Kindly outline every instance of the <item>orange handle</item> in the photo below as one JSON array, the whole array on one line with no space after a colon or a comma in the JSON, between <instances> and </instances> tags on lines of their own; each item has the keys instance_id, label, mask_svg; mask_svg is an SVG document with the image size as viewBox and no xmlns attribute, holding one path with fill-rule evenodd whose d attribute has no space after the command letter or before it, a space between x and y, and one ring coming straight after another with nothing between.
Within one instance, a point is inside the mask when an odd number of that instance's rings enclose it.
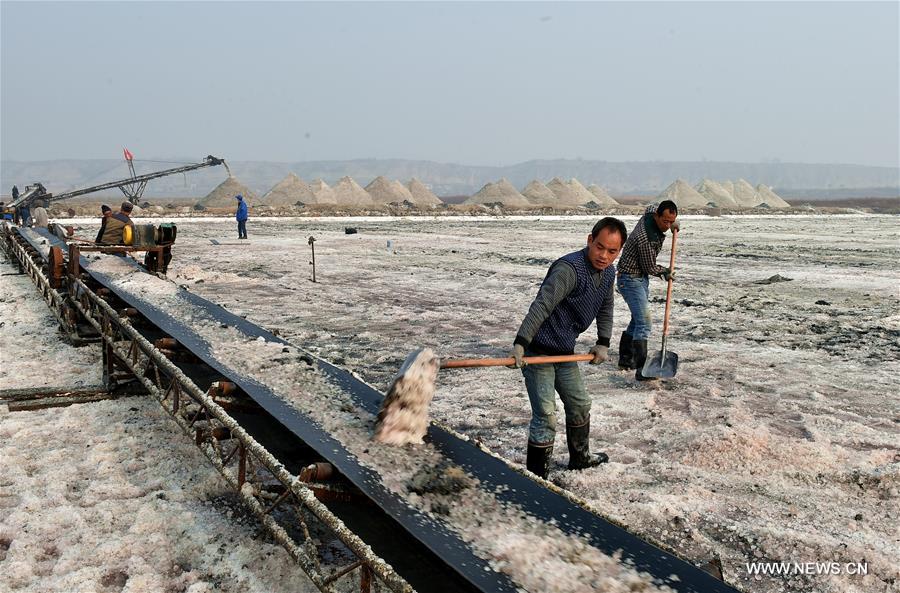
<instances>
[{"instance_id":1,"label":"orange handle","mask_svg":"<svg viewBox=\"0 0 900 593\"><path fill-rule=\"evenodd\" d=\"M677 241L678 231L673 231L671 253L670 258L670 277L668 281L666 301L663 330L662 335L667 337L668 331L671 298L673 285L673 281L671 274L674 273L675 267L676 241Z\"/></svg>"},{"instance_id":2,"label":"orange handle","mask_svg":"<svg viewBox=\"0 0 900 593\"><path fill-rule=\"evenodd\" d=\"M442 361L440 365L441 369L450 368L485 367L500 366L513 366L515 363L515 358L510 357L506 358L461 359L451 359ZM523 360L528 364L545 364L567 362L587 362L594 359L594 354L574 354L570 355L536 356L523 357Z\"/></svg>"}]
</instances>

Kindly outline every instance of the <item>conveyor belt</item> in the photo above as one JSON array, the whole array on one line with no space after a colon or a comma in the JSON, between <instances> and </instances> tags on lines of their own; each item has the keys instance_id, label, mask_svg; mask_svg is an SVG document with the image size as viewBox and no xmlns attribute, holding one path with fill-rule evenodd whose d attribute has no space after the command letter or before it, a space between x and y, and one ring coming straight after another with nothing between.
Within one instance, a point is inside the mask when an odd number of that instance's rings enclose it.
<instances>
[{"instance_id":1,"label":"conveyor belt","mask_svg":"<svg viewBox=\"0 0 900 593\"><path fill-rule=\"evenodd\" d=\"M80 263L94 278L209 365L238 385L280 423L331 463L348 479L413 537L445 562L476 588L483 591L515 591L516 587L505 575L495 572L458 537L439 522L413 508L382 485L380 477L360 464L342 445L304 415L271 392L267 387L226 367L212 355L206 341L186 325L127 292L117 289L109 276L90 270L90 261L83 256ZM606 554L621 553L623 559L636 568L653 576L656 582L686 593L712 593L736 590L689 563L645 541L509 467L501 460L437 427L431 426L426 439L448 459L466 469L501 500L518 506L528 513L545 521L551 519L563 532L582 537ZM288 342L211 302L185 290L178 294L186 303L201 310L212 320L238 329L247 335L291 346ZM384 395L347 372L319 359L318 367L362 407L372 413L377 413ZM45 231L36 231L53 244L60 244L59 239ZM39 247L27 234L26 239Z\"/></svg>"}]
</instances>

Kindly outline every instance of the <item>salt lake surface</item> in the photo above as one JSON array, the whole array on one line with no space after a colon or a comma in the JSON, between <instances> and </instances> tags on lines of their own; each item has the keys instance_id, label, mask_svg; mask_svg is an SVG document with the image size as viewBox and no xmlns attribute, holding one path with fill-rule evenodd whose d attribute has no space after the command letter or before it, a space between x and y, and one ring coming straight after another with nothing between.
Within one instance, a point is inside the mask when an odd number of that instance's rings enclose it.
<instances>
[{"instance_id":1,"label":"salt lake surface","mask_svg":"<svg viewBox=\"0 0 900 593\"><path fill-rule=\"evenodd\" d=\"M565 436L559 434L551 479L587 501L598 512L699 564L720 563L726 580L748 591L897 591L900 529L896 512L900 475L897 375L900 370L900 226L895 216L714 217L685 217L681 232L669 345L681 358L676 380L643 386L611 363L582 367L593 402L592 448L608 452L610 464L584 472L566 472ZM428 346L443 357L504 356L550 262L583 245L595 217L465 219L250 219L250 242L238 242L231 220L181 220L169 278L356 374L384 390L409 351ZM432 418L477 440L514 463L523 463L529 408L520 372L508 368L442 371L432 406ZM750 576L747 562L815 562L866 563L869 574ZM658 349L665 285L651 282L656 322L650 348ZM627 308L617 294L612 354L628 318ZM308 239L315 236L317 282L312 284ZM580 349L589 349L595 334L592 328L581 338ZM791 280L760 284L776 274ZM637 217L624 217L630 231Z\"/></svg>"}]
</instances>

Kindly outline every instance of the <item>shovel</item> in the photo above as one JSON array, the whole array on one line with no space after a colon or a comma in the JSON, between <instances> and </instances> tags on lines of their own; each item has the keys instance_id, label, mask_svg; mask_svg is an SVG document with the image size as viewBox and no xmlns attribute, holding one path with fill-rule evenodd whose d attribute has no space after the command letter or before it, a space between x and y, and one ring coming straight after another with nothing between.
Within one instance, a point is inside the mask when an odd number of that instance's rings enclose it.
<instances>
[{"instance_id":1,"label":"shovel","mask_svg":"<svg viewBox=\"0 0 900 593\"><path fill-rule=\"evenodd\" d=\"M390 445L401 446L408 443L421 444L429 426L428 407L434 394L437 376L439 369L481 367L510 366L515 364L515 358L458 359L439 361L431 349L414 350L407 358L387 391L376 419L374 435L375 440ZM571 355L543 356L523 357L526 364L541 364L567 362L589 361L594 358L594 354L575 354Z\"/></svg>"},{"instance_id":2,"label":"shovel","mask_svg":"<svg viewBox=\"0 0 900 593\"><path fill-rule=\"evenodd\" d=\"M678 354L667 350L667 340L673 281L671 274L668 281L661 350L647 359L641 372L644 377L650 377L664 379L672 378L676 375L678 366ZM678 231L674 231L672 237L672 243L670 261L670 274L675 272L675 263L676 243Z\"/></svg>"},{"instance_id":3,"label":"shovel","mask_svg":"<svg viewBox=\"0 0 900 593\"><path fill-rule=\"evenodd\" d=\"M515 365L515 359L511 357L506 358L457 359L442 360L440 364L440 369L503 366L509 367ZM594 359L594 354L573 354L567 355L527 356L523 358L524 363L529 365L534 364L544 364L570 362L587 362Z\"/></svg>"}]
</instances>

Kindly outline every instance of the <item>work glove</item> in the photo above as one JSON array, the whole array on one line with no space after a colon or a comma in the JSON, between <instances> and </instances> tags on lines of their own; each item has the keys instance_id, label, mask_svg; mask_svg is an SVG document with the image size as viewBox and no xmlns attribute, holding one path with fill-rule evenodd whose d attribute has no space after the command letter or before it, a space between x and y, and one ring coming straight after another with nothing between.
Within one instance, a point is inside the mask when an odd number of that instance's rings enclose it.
<instances>
[{"instance_id":1,"label":"work glove","mask_svg":"<svg viewBox=\"0 0 900 593\"><path fill-rule=\"evenodd\" d=\"M511 357L514 358L515 362L514 364L515 368L523 368L527 364L524 360L524 347L520 344L515 344L511 352Z\"/></svg>"},{"instance_id":2,"label":"work glove","mask_svg":"<svg viewBox=\"0 0 900 593\"><path fill-rule=\"evenodd\" d=\"M680 232L680 221L675 220L677 221L673 222L670 228L673 233L678 232Z\"/></svg>"},{"instance_id":3,"label":"work glove","mask_svg":"<svg viewBox=\"0 0 900 593\"><path fill-rule=\"evenodd\" d=\"M590 364L599 364L609 359L608 352L608 347L598 344L596 344L591 348L589 352L595 356L590 362Z\"/></svg>"},{"instance_id":4,"label":"work glove","mask_svg":"<svg viewBox=\"0 0 900 593\"><path fill-rule=\"evenodd\" d=\"M664 268L663 272L661 274L662 279L664 279L667 283L670 279L674 281L675 277L675 272L670 270L669 268Z\"/></svg>"}]
</instances>

